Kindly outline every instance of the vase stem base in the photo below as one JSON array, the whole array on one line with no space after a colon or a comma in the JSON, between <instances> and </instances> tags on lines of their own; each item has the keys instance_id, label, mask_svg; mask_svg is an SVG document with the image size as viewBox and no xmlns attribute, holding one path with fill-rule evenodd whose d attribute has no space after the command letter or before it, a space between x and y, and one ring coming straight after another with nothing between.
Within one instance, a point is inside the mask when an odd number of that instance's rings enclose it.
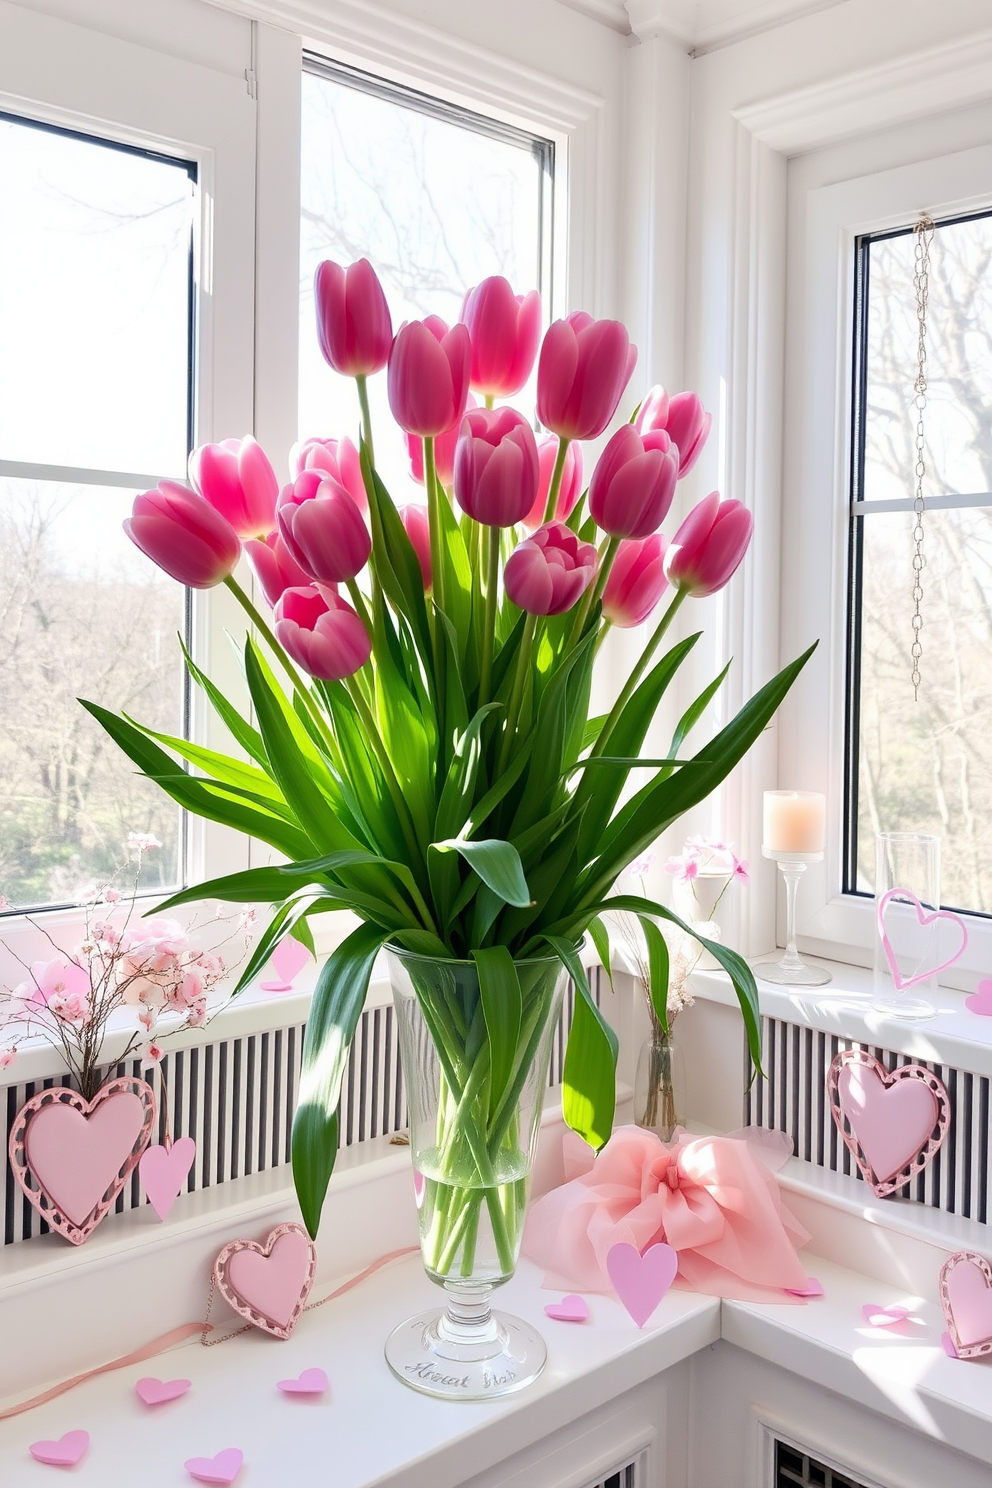
<instances>
[{"instance_id":1,"label":"vase stem base","mask_svg":"<svg viewBox=\"0 0 992 1488\"><path fill-rule=\"evenodd\" d=\"M489 1322L474 1341L466 1338L460 1326L451 1327L451 1312L434 1308L404 1322L387 1337L384 1357L395 1376L413 1389L439 1399L475 1401L501 1398L524 1388L538 1378L546 1364L547 1350L543 1338L525 1321L501 1312L489 1313Z\"/></svg>"}]
</instances>

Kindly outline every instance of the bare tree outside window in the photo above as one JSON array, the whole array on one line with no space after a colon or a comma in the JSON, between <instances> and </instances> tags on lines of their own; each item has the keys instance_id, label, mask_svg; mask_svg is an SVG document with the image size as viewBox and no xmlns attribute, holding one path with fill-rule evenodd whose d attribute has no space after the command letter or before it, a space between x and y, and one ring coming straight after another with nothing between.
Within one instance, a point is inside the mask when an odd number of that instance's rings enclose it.
<instances>
[{"instance_id":1,"label":"bare tree outside window","mask_svg":"<svg viewBox=\"0 0 992 1488\"><path fill-rule=\"evenodd\" d=\"M872 240L860 250L869 253L862 509L855 508L855 551L861 542L859 581L861 630L857 754L857 883L848 887L872 892L875 831L927 831L942 837L942 901L961 909L992 914L992 216L937 226L931 254L928 330L928 402L925 417L926 451L922 687L914 703L910 671L915 409L916 335L912 232Z\"/></svg>"}]
</instances>

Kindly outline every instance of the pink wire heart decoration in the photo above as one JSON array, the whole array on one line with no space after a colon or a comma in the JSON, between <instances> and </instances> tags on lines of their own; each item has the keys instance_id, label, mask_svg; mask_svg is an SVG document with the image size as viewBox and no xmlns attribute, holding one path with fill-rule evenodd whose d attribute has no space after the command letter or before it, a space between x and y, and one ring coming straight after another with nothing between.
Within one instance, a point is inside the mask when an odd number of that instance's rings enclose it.
<instances>
[{"instance_id":1,"label":"pink wire heart decoration","mask_svg":"<svg viewBox=\"0 0 992 1488\"><path fill-rule=\"evenodd\" d=\"M64 1467L73 1467L81 1460L89 1445L89 1434L84 1430L74 1430L66 1433L57 1440L43 1440L30 1445L29 1450L35 1460L48 1465Z\"/></svg>"},{"instance_id":2,"label":"pink wire heart decoration","mask_svg":"<svg viewBox=\"0 0 992 1488\"><path fill-rule=\"evenodd\" d=\"M181 1191L196 1156L196 1141L185 1135L169 1145L148 1146L140 1158L139 1173L149 1201L159 1218L164 1221Z\"/></svg>"},{"instance_id":3,"label":"pink wire heart decoration","mask_svg":"<svg viewBox=\"0 0 992 1488\"><path fill-rule=\"evenodd\" d=\"M926 981L952 966L963 955L968 943L968 929L960 916L949 910L936 910L928 913L916 896L906 889L895 887L883 894L876 907L876 918L878 931L885 956L896 990L900 992ZM909 977L903 977L884 924L885 911L891 901L896 897L911 903L915 908L918 924L924 928L941 921L953 922L960 930L962 939L959 947L945 962Z\"/></svg>"},{"instance_id":4,"label":"pink wire heart decoration","mask_svg":"<svg viewBox=\"0 0 992 1488\"><path fill-rule=\"evenodd\" d=\"M214 1278L218 1289L229 1306L249 1323L281 1339L289 1338L301 1313L313 1283L316 1263L316 1250L308 1234L298 1224L287 1223L274 1227L263 1246L254 1241L237 1240L224 1247L215 1261Z\"/></svg>"},{"instance_id":5,"label":"pink wire heart decoration","mask_svg":"<svg viewBox=\"0 0 992 1488\"><path fill-rule=\"evenodd\" d=\"M631 1244L619 1243L612 1246L606 1256L606 1268L617 1296L638 1327L643 1327L656 1309L674 1281L678 1268L678 1256L676 1251L666 1243L653 1244L642 1254Z\"/></svg>"},{"instance_id":6,"label":"pink wire heart decoration","mask_svg":"<svg viewBox=\"0 0 992 1488\"><path fill-rule=\"evenodd\" d=\"M949 1335L957 1356L963 1359L982 1357L992 1353L992 1267L984 1257L975 1252L963 1251L950 1256L942 1268L939 1281L940 1298Z\"/></svg>"},{"instance_id":7,"label":"pink wire heart decoration","mask_svg":"<svg viewBox=\"0 0 992 1488\"><path fill-rule=\"evenodd\" d=\"M227 1485L231 1484L239 1472L244 1460L242 1450L228 1447L211 1458L198 1457L187 1460L184 1465L191 1477L203 1483Z\"/></svg>"},{"instance_id":8,"label":"pink wire heart decoration","mask_svg":"<svg viewBox=\"0 0 992 1488\"><path fill-rule=\"evenodd\" d=\"M191 1382L187 1379L176 1379L164 1382L156 1377L143 1377L136 1382L135 1390L140 1399L148 1406L160 1405L181 1397L191 1389Z\"/></svg>"}]
</instances>

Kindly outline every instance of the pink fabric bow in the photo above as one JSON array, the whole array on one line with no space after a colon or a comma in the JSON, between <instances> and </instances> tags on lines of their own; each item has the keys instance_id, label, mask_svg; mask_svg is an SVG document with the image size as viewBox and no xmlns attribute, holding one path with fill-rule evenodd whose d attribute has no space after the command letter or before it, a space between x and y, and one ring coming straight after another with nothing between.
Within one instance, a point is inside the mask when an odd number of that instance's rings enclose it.
<instances>
[{"instance_id":1,"label":"pink fabric bow","mask_svg":"<svg viewBox=\"0 0 992 1488\"><path fill-rule=\"evenodd\" d=\"M652 1244L665 1241L679 1253L679 1278L688 1288L716 1296L753 1301L797 1302L788 1292L806 1290L807 1278L795 1252L811 1238L781 1201L779 1187L767 1164L780 1165L790 1153L768 1140L769 1133L693 1138L681 1132L666 1146L653 1133L634 1127L619 1128L597 1157L571 1132L565 1138L565 1166L571 1180L541 1197L532 1207L523 1238L523 1253L546 1268L545 1287L595 1292L612 1290L605 1265L609 1249L620 1242L633 1245L642 1253Z\"/></svg>"}]
</instances>

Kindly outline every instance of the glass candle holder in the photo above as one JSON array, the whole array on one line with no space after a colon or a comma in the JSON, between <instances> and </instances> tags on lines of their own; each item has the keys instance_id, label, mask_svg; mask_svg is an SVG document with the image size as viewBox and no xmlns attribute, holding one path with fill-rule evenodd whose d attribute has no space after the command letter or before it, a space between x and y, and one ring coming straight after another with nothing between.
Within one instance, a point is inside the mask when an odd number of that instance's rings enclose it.
<instances>
[{"instance_id":1,"label":"glass candle holder","mask_svg":"<svg viewBox=\"0 0 992 1488\"><path fill-rule=\"evenodd\" d=\"M763 846L762 855L776 862L785 882L787 919L785 955L777 962L759 963L752 968L762 980L773 983L798 986L815 986L830 983L831 975L825 968L808 965L800 959L796 945L796 909L799 884L809 863L823 860L823 852L786 852Z\"/></svg>"}]
</instances>

